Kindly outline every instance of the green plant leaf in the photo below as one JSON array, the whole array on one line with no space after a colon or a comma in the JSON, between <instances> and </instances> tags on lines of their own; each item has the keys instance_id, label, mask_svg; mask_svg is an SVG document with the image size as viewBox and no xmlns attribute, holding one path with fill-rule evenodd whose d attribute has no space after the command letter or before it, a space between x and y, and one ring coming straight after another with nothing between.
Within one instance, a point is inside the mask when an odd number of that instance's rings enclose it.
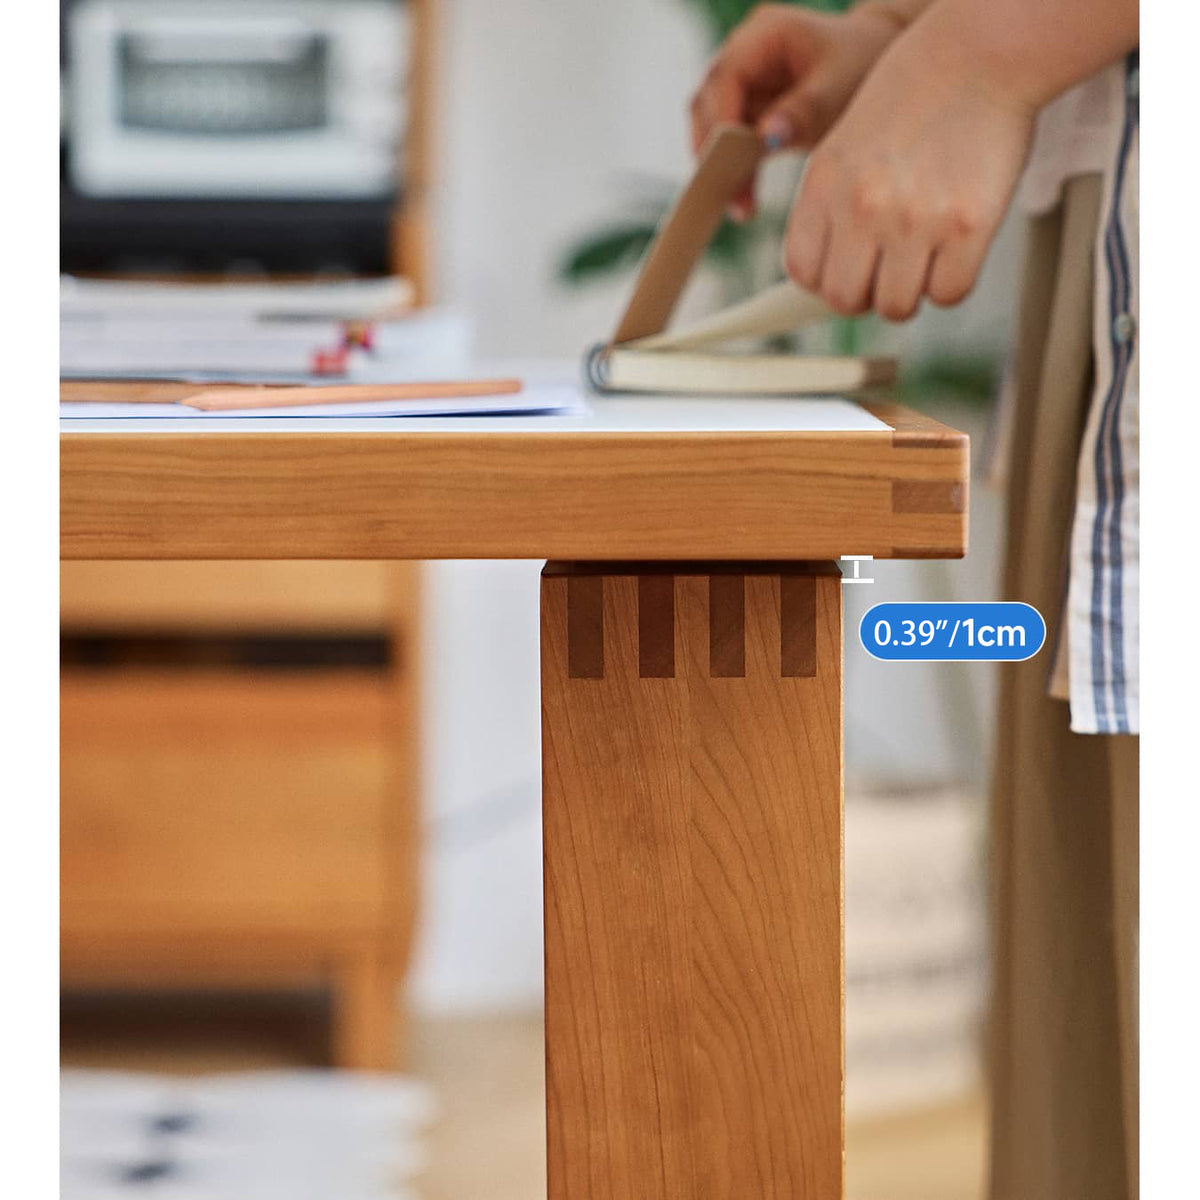
<instances>
[{"instance_id":1,"label":"green plant leaf","mask_svg":"<svg viewBox=\"0 0 1200 1200\"><path fill-rule=\"evenodd\" d=\"M686 0L690 7L697 11L707 26L712 45L719 45L756 5L757 0ZM853 0L784 0L797 5L825 12L840 12L849 7Z\"/></svg>"},{"instance_id":2,"label":"green plant leaf","mask_svg":"<svg viewBox=\"0 0 1200 1200\"><path fill-rule=\"evenodd\" d=\"M656 231L656 224L647 222L615 225L589 236L566 252L559 264L557 274L560 281L573 285L580 285L636 264L646 250Z\"/></svg>"},{"instance_id":3,"label":"green plant leaf","mask_svg":"<svg viewBox=\"0 0 1200 1200\"><path fill-rule=\"evenodd\" d=\"M833 341L832 349L834 354L852 356L861 354L865 344L863 318L837 316L832 319Z\"/></svg>"},{"instance_id":4,"label":"green plant leaf","mask_svg":"<svg viewBox=\"0 0 1200 1200\"><path fill-rule=\"evenodd\" d=\"M724 218L708 245L705 256L712 264L720 266L740 266L760 235L753 222L737 223Z\"/></svg>"},{"instance_id":5,"label":"green plant leaf","mask_svg":"<svg viewBox=\"0 0 1200 1200\"><path fill-rule=\"evenodd\" d=\"M986 354L943 354L934 353L901 371L897 389L898 397L904 402L916 405L932 396L947 396L982 405L990 405L996 397L999 384L1000 367L996 357Z\"/></svg>"}]
</instances>

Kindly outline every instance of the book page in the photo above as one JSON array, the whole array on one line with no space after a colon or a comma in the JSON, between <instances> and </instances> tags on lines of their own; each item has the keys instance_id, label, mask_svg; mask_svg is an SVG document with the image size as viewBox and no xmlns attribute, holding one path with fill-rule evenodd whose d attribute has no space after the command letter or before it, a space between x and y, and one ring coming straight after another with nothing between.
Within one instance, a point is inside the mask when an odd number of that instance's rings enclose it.
<instances>
[{"instance_id":1,"label":"book page","mask_svg":"<svg viewBox=\"0 0 1200 1200\"><path fill-rule=\"evenodd\" d=\"M622 350L677 350L713 346L744 337L764 338L777 334L791 332L804 325L831 319L835 314L822 300L789 281L783 281L742 302L730 306L710 316L678 329L620 344Z\"/></svg>"}]
</instances>

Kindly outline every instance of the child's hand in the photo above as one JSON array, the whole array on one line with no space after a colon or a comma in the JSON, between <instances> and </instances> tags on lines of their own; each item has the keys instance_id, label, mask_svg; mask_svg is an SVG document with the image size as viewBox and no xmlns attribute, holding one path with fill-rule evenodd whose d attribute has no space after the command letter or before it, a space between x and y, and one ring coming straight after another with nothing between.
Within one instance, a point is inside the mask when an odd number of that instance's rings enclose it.
<instances>
[{"instance_id":1,"label":"child's hand","mask_svg":"<svg viewBox=\"0 0 1200 1200\"><path fill-rule=\"evenodd\" d=\"M759 5L732 33L712 62L691 104L692 149L697 153L716 124L733 122L756 126L770 150L813 146L839 116L860 83L881 54L904 27L904 21L882 5L868 5L843 16L826 16L785 4ZM742 220L754 211L753 180L731 205L731 214Z\"/></svg>"},{"instance_id":2,"label":"child's hand","mask_svg":"<svg viewBox=\"0 0 1200 1200\"><path fill-rule=\"evenodd\" d=\"M925 294L939 305L956 304L969 293L1019 177L1032 135L1036 106L1020 96L1002 75L994 79L983 56L968 55L947 31L927 19L918 23L883 56L834 128L811 155L789 220L784 256L787 273L799 284L821 295L834 309L849 316L872 308L891 321L911 317Z\"/></svg>"}]
</instances>

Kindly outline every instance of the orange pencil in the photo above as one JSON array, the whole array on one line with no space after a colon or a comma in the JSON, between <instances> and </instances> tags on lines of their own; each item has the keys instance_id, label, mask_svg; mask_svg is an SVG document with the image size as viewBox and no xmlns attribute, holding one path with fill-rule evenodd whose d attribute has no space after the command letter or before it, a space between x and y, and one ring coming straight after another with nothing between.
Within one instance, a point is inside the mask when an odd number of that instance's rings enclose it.
<instances>
[{"instance_id":1,"label":"orange pencil","mask_svg":"<svg viewBox=\"0 0 1200 1200\"><path fill-rule=\"evenodd\" d=\"M231 386L208 389L180 398L180 403L202 411L228 411L257 408L411 400L416 401L449 398L514 394L522 391L522 381L513 378L393 384L360 384L319 386Z\"/></svg>"}]
</instances>

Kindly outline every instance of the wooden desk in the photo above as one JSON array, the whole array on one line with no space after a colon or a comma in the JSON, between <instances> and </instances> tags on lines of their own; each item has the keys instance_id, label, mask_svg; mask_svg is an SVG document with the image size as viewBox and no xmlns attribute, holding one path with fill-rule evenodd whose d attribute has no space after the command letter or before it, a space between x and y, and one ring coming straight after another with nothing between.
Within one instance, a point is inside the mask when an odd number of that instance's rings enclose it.
<instances>
[{"instance_id":1,"label":"wooden desk","mask_svg":"<svg viewBox=\"0 0 1200 1200\"><path fill-rule=\"evenodd\" d=\"M958 557L966 550L967 437L886 402L851 408L841 428L812 428L819 407L803 401L603 400L588 418L296 421L64 422L61 542L65 558L551 557L541 584L548 1143L550 1200L832 1199L843 1195L842 628L837 556Z\"/></svg>"}]
</instances>

